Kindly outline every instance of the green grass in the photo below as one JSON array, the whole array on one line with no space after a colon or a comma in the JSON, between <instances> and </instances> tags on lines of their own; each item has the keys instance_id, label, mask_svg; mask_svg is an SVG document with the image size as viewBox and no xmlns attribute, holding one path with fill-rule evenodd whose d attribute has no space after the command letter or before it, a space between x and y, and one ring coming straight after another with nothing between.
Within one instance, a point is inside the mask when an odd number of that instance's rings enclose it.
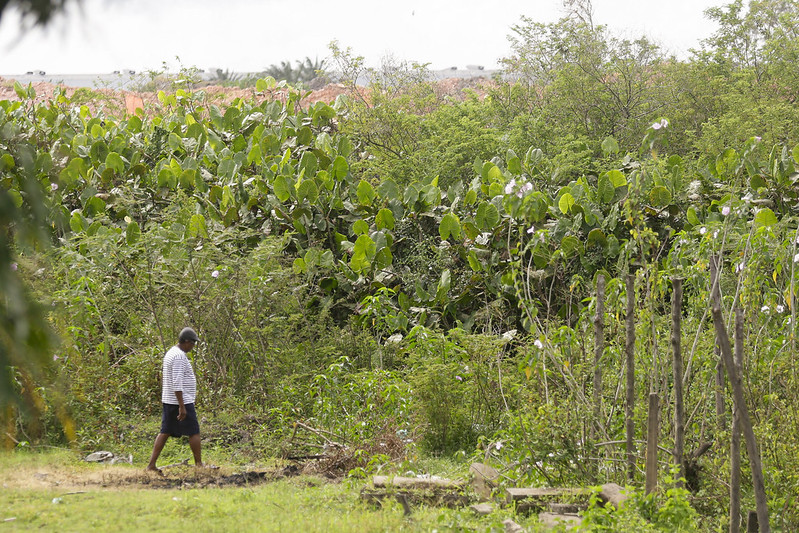
<instances>
[{"instance_id":1,"label":"green grass","mask_svg":"<svg viewBox=\"0 0 799 533\"><path fill-rule=\"evenodd\" d=\"M110 473L140 477L141 466L125 467L86 464L72 451L59 451L40 453L27 451L0 454L0 532L11 531L163 531L189 528L200 531L333 531L337 532L404 531L503 531L502 520L513 516L509 510L501 510L488 517L478 518L468 509L449 510L422 506L414 507L411 517L404 516L402 506L390 500L380 509L362 503L358 495L365 482L335 482L307 476L294 477L247 487L182 489L154 489L141 485L121 485L108 482ZM535 527L535 518L512 517L531 532Z\"/></svg>"}]
</instances>

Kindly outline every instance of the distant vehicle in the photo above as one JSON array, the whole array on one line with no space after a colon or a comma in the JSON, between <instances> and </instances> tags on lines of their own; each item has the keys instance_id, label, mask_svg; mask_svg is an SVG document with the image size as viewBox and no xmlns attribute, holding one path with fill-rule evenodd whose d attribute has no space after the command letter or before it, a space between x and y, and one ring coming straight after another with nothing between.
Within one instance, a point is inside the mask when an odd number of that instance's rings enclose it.
<instances>
[{"instance_id":1,"label":"distant vehicle","mask_svg":"<svg viewBox=\"0 0 799 533\"><path fill-rule=\"evenodd\" d=\"M484 66L482 65L466 65L466 68L469 70L484 70Z\"/></svg>"},{"instance_id":2,"label":"distant vehicle","mask_svg":"<svg viewBox=\"0 0 799 533\"><path fill-rule=\"evenodd\" d=\"M46 75L46 72L42 70L37 70L35 71L28 71L27 70L26 75L35 75L42 76Z\"/></svg>"}]
</instances>

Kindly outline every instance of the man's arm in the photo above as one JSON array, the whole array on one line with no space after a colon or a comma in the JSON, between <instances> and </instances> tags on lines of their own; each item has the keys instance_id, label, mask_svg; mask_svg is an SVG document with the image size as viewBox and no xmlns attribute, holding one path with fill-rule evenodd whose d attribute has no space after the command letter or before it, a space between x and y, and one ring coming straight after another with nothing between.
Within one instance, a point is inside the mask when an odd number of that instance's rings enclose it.
<instances>
[{"instance_id":1,"label":"man's arm","mask_svg":"<svg viewBox=\"0 0 799 533\"><path fill-rule=\"evenodd\" d=\"M177 418L180 422L188 416L185 408L183 396L183 378L185 371L185 364L181 359L177 359L174 363L172 373L173 385L173 389L179 405L179 413Z\"/></svg>"},{"instance_id":2,"label":"man's arm","mask_svg":"<svg viewBox=\"0 0 799 533\"><path fill-rule=\"evenodd\" d=\"M175 395L178 401L179 407L179 413L177 419L180 421L184 420L187 416L187 412L184 404L183 395L183 391L175 391Z\"/></svg>"}]
</instances>

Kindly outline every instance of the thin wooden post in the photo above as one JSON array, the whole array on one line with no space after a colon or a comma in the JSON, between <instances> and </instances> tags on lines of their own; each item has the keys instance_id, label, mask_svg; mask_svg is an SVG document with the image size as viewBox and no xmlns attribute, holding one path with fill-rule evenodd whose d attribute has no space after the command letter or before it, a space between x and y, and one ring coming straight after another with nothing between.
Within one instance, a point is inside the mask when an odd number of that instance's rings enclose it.
<instances>
[{"instance_id":1,"label":"thin wooden post","mask_svg":"<svg viewBox=\"0 0 799 533\"><path fill-rule=\"evenodd\" d=\"M715 397L716 421L718 429L723 431L727 428L726 417L726 409L724 393L725 387L725 377L724 364L721 356L718 337L716 335L716 342L714 346L714 352L716 359L715 389L714 393ZM720 259L717 255L712 255L710 259L710 265L711 287L718 287L718 267Z\"/></svg>"},{"instance_id":2,"label":"thin wooden post","mask_svg":"<svg viewBox=\"0 0 799 533\"><path fill-rule=\"evenodd\" d=\"M747 522L747 533L758 533L759 528L758 521L758 516L756 511L749 511Z\"/></svg>"},{"instance_id":3,"label":"thin wooden post","mask_svg":"<svg viewBox=\"0 0 799 533\"><path fill-rule=\"evenodd\" d=\"M635 363L634 359L635 337L635 324L634 320L635 302L635 273L628 273L626 280L626 290L627 294L626 307L626 340L625 344L626 362L626 413L625 417L626 437L626 449L628 468L628 480L633 481L635 476L634 421L635 387Z\"/></svg>"},{"instance_id":4,"label":"thin wooden post","mask_svg":"<svg viewBox=\"0 0 799 533\"><path fill-rule=\"evenodd\" d=\"M594 319L594 338L595 342L594 359L593 393L594 413L594 425L601 424L602 382L602 371L601 360L604 350L604 309L605 287L605 276L601 273L597 275L596 286L596 313Z\"/></svg>"},{"instance_id":5,"label":"thin wooden post","mask_svg":"<svg viewBox=\"0 0 799 533\"><path fill-rule=\"evenodd\" d=\"M646 462L646 472L645 489L647 495L657 489L657 472L658 470L657 459L659 428L659 398L658 394L653 392L649 396L648 428L647 435Z\"/></svg>"},{"instance_id":6,"label":"thin wooden post","mask_svg":"<svg viewBox=\"0 0 799 533\"><path fill-rule=\"evenodd\" d=\"M722 312L718 277L717 275L711 291L712 315L717 338L731 388L735 410L739 413L741 430L744 438L750 463L756 504L757 520L761 533L769 533L770 529L768 509L761 460L747 405L746 405L742 383L741 375L737 372L729 337Z\"/></svg>"},{"instance_id":7,"label":"thin wooden post","mask_svg":"<svg viewBox=\"0 0 799 533\"><path fill-rule=\"evenodd\" d=\"M683 279L672 279L672 320L671 343L673 359L674 415L674 429L675 435L673 455L675 463L678 467L677 487L683 487L685 475L684 456L685 419L683 393L683 363L681 349L681 330L683 283Z\"/></svg>"},{"instance_id":8,"label":"thin wooden post","mask_svg":"<svg viewBox=\"0 0 799 533\"><path fill-rule=\"evenodd\" d=\"M730 533L739 533L741 522L741 492L741 433L739 412L733 407L733 424L731 436L730 454L731 460L730 489L730 508L729 512L730 520ZM734 359L737 375L742 375L743 359L743 343L744 317L743 310L737 306L735 310L734 351Z\"/></svg>"}]
</instances>

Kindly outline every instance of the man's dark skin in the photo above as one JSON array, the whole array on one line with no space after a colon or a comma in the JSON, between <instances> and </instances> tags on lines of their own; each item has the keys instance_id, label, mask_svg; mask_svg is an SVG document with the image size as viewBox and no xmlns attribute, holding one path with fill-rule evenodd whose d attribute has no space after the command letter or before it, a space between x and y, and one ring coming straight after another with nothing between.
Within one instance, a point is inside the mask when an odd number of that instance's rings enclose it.
<instances>
[{"instance_id":1,"label":"man's dark skin","mask_svg":"<svg viewBox=\"0 0 799 533\"><path fill-rule=\"evenodd\" d=\"M154 447L149 463L146 469L148 471L161 472L156 466L156 462L164 446L170 435L165 433L159 433L155 440ZM203 465L201 458L201 439L199 433L189 437L189 445L194 457L195 466L202 467ZM178 401L179 409L178 420L181 421L185 419L187 414L183 399L183 391L176 391L175 395ZM177 346L185 353L191 352L197 342L193 340L187 340L179 342Z\"/></svg>"}]
</instances>

